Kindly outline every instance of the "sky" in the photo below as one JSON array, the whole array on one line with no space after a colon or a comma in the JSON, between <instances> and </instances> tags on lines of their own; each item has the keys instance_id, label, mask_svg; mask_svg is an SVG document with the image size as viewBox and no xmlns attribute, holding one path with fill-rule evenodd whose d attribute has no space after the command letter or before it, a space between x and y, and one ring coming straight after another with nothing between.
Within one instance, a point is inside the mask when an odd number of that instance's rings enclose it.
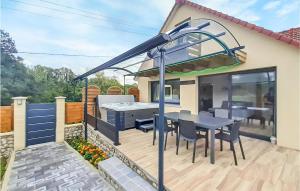
<instances>
[{"instance_id":1,"label":"sky","mask_svg":"<svg viewBox=\"0 0 300 191\"><path fill-rule=\"evenodd\" d=\"M119 0L6 0L1 0L1 28L10 33L11 37L15 40L16 45L19 52L36 52L98 56L92 57L36 55L20 53L18 55L24 58L24 63L31 68L35 65L43 65L54 68L65 67L71 68L76 74L80 74L93 68L152 37L158 33L162 25L176 0L131 0L129 1ZM194 2L255 24L276 32L285 30L294 27L300 26L300 0L295 0L191 0ZM113 76L122 81L124 73L119 71L106 71L105 74L109 76ZM132 83L134 79L128 79L127 83ZM129 69L136 70L137 66L133 66ZM135 62L138 60L132 60L125 64Z\"/></svg>"}]
</instances>

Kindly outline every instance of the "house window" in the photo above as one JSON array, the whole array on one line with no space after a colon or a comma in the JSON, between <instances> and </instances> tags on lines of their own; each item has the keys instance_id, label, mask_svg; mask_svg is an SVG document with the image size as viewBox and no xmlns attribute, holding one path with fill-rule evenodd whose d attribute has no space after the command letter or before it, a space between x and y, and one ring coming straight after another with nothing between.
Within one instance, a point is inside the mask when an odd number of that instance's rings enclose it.
<instances>
[{"instance_id":1,"label":"house window","mask_svg":"<svg viewBox=\"0 0 300 191\"><path fill-rule=\"evenodd\" d=\"M180 104L180 79L173 79L171 80L166 80L165 83L165 103L176 104ZM152 82L151 83L151 101L154 102L158 102L159 100L159 81L154 81Z\"/></svg>"}]
</instances>

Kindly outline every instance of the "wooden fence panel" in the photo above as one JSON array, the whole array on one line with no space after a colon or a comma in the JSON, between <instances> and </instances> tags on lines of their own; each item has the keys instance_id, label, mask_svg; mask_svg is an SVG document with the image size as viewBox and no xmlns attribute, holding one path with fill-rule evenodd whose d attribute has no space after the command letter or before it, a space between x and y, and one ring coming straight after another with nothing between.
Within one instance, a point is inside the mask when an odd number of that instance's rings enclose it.
<instances>
[{"instance_id":1,"label":"wooden fence panel","mask_svg":"<svg viewBox=\"0 0 300 191\"><path fill-rule=\"evenodd\" d=\"M78 123L82 121L83 121L83 113L84 109L83 109L84 104L81 102L69 102L65 103L65 123L67 124Z\"/></svg>"},{"instance_id":2,"label":"wooden fence panel","mask_svg":"<svg viewBox=\"0 0 300 191\"><path fill-rule=\"evenodd\" d=\"M0 131L1 133L13 131L13 106L1 106L1 112L0 110L1 118L1 124Z\"/></svg>"},{"instance_id":3,"label":"wooden fence panel","mask_svg":"<svg viewBox=\"0 0 300 191\"><path fill-rule=\"evenodd\" d=\"M93 116L94 116L95 103L95 99L99 94L100 96L100 90L97 86L93 85L89 85L91 86L88 86L88 97L87 101L88 109L87 108L88 114L89 114ZM85 100L85 88L86 87L82 88L82 101L84 104Z\"/></svg>"},{"instance_id":4,"label":"wooden fence panel","mask_svg":"<svg viewBox=\"0 0 300 191\"><path fill-rule=\"evenodd\" d=\"M122 89L120 87L114 86L110 86L112 87L109 87L107 91L107 95L122 95Z\"/></svg>"},{"instance_id":5,"label":"wooden fence panel","mask_svg":"<svg viewBox=\"0 0 300 191\"><path fill-rule=\"evenodd\" d=\"M128 93L129 95L133 95L135 99L136 102L139 102L140 98L139 100L139 89L136 87L132 87L128 89Z\"/></svg>"}]
</instances>

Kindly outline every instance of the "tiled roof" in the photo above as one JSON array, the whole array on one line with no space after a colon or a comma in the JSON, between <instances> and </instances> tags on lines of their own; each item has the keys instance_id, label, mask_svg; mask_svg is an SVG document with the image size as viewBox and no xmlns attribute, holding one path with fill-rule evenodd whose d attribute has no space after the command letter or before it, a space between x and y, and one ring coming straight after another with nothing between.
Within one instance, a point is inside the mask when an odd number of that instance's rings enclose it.
<instances>
[{"instance_id":1,"label":"tiled roof","mask_svg":"<svg viewBox=\"0 0 300 191\"><path fill-rule=\"evenodd\" d=\"M288 30L280 32L280 33L285 35L295 40L296 40L300 41L300 27L296 28L292 28Z\"/></svg>"},{"instance_id":2,"label":"tiled roof","mask_svg":"<svg viewBox=\"0 0 300 191\"><path fill-rule=\"evenodd\" d=\"M189 1L187 0L176 0L176 4L181 5L187 5L195 8L208 13L212 14L216 16L227 20L247 28L251 30L254 30L267 36L286 43L294 46L298 48L300 48L300 41L292 38L289 36L285 34L274 32L270 30L258 26L239 19L228 15L209 8L203 6Z\"/></svg>"}]
</instances>

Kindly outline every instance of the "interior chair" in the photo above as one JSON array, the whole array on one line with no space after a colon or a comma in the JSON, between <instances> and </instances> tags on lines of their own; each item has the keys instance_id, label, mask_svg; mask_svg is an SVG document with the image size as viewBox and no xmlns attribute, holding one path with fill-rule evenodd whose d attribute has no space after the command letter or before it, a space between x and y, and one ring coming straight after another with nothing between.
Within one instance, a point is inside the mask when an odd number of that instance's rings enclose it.
<instances>
[{"instance_id":1,"label":"interior chair","mask_svg":"<svg viewBox=\"0 0 300 191\"><path fill-rule=\"evenodd\" d=\"M223 141L229 142L230 146L231 151L232 150L234 158L235 164L236 165L238 165L237 160L236 154L234 146L234 143L239 142L240 147L242 154L243 159L245 160L245 156L241 140L239 135L240 123L241 122L236 122L232 125L228 126L228 131L224 132L222 127L220 131L220 132L215 135L215 138L220 140L220 149L222 152L223 148Z\"/></svg>"},{"instance_id":2,"label":"interior chair","mask_svg":"<svg viewBox=\"0 0 300 191\"><path fill-rule=\"evenodd\" d=\"M178 137L176 143L177 148L176 149L176 155L178 155L179 146L180 140L181 138L186 141L187 141L187 150L188 148L188 144L189 142L193 142L194 143L193 152L193 156L192 161L194 164L195 158L196 144L198 139L204 138L206 139L205 144L205 158L207 155L207 143L208 135L202 135L201 133L197 133L196 127L194 123L195 122L184 120L179 119L179 130Z\"/></svg>"},{"instance_id":3,"label":"interior chair","mask_svg":"<svg viewBox=\"0 0 300 191\"><path fill-rule=\"evenodd\" d=\"M177 133L177 129L173 127L173 125L168 123L167 119L165 117L164 122L164 131L165 137L164 150L166 150L166 149L168 134L170 132L174 133L173 132ZM155 145L156 135L156 131L160 130L159 129L159 115L154 115L154 121L153 138L153 145Z\"/></svg>"},{"instance_id":4,"label":"interior chair","mask_svg":"<svg viewBox=\"0 0 300 191\"><path fill-rule=\"evenodd\" d=\"M191 111L189 110L180 110L180 114L191 114Z\"/></svg>"}]
</instances>

